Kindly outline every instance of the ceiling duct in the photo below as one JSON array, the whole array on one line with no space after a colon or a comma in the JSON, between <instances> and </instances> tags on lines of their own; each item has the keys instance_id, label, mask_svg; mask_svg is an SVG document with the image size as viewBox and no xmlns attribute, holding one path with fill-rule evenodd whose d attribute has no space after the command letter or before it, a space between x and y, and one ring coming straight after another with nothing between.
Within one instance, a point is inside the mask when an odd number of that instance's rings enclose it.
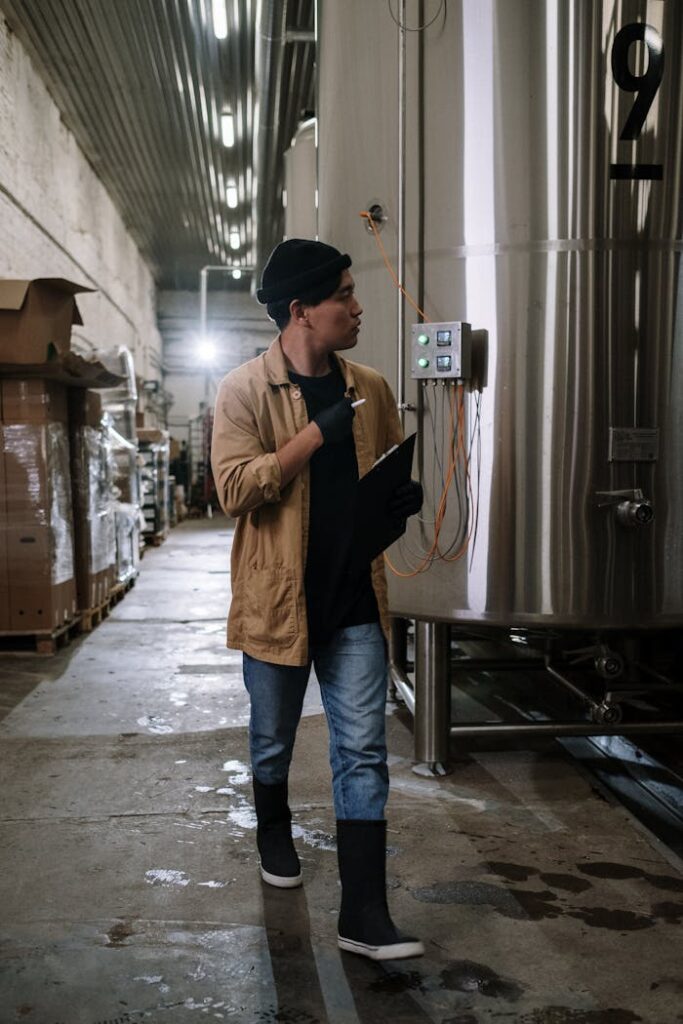
<instances>
[{"instance_id":1,"label":"ceiling duct","mask_svg":"<svg viewBox=\"0 0 683 1024\"><path fill-rule=\"evenodd\" d=\"M255 73L256 97L254 136L254 222L256 234L255 252L256 280L260 279L260 274L270 251L279 239L278 226L282 221L281 191L275 184L279 177L276 161L280 123L281 97L285 48L286 44L287 0L259 0L256 17Z\"/></svg>"},{"instance_id":2,"label":"ceiling duct","mask_svg":"<svg viewBox=\"0 0 683 1024\"><path fill-rule=\"evenodd\" d=\"M256 234L254 253L255 272L253 286L257 285L263 267L271 250L283 236L284 217L282 204L283 154L304 112L306 101L312 94L315 33L298 25L311 19L312 7L309 1L296 3L285 0L259 0L256 12L255 41L255 74L256 104L254 134L254 162L255 184L253 199L253 218Z\"/></svg>"}]
</instances>

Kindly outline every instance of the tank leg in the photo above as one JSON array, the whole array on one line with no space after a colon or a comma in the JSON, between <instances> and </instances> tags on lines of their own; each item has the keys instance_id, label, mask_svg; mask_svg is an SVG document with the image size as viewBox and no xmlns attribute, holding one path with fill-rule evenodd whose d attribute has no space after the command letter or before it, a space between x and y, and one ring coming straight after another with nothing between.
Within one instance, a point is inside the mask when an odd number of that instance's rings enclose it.
<instances>
[{"instance_id":1,"label":"tank leg","mask_svg":"<svg viewBox=\"0 0 683 1024\"><path fill-rule=\"evenodd\" d=\"M413 770L420 775L444 775L448 770L450 722L450 630L447 624L417 620L415 626L415 691L414 744L415 758L418 763Z\"/></svg>"},{"instance_id":2,"label":"tank leg","mask_svg":"<svg viewBox=\"0 0 683 1024\"><path fill-rule=\"evenodd\" d=\"M396 667L401 674L406 675L407 655L407 642L408 622L405 618L392 617L390 621L389 654L389 664ZM397 691L390 671L389 676L389 699L395 702L397 698Z\"/></svg>"}]
</instances>

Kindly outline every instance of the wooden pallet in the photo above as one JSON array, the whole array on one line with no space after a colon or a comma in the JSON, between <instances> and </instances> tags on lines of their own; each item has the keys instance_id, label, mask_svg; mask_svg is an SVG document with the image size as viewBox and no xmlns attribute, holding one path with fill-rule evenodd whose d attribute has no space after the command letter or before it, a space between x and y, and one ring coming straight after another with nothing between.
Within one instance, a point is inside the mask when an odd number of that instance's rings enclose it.
<instances>
[{"instance_id":1,"label":"wooden pallet","mask_svg":"<svg viewBox=\"0 0 683 1024\"><path fill-rule=\"evenodd\" d=\"M117 584L112 588L107 597L101 604L95 607L83 610L81 614L82 619L81 623L80 632L90 632L106 618L114 606L119 603L134 584L136 577L134 576L125 581Z\"/></svg>"},{"instance_id":2,"label":"wooden pallet","mask_svg":"<svg viewBox=\"0 0 683 1024\"><path fill-rule=\"evenodd\" d=\"M88 609L81 610L81 617L80 632L85 633L90 632L106 618L109 613L110 607L110 599L108 598L98 606Z\"/></svg>"},{"instance_id":3,"label":"wooden pallet","mask_svg":"<svg viewBox=\"0 0 683 1024\"><path fill-rule=\"evenodd\" d=\"M80 631L81 615L79 614L67 623L51 631L14 631L0 632L0 653L15 654L25 654L54 655L58 649L67 645Z\"/></svg>"},{"instance_id":4,"label":"wooden pallet","mask_svg":"<svg viewBox=\"0 0 683 1024\"><path fill-rule=\"evenodd\" d=\"M109 593L109 601L112 606L116 604L123 599L128 592L134 585L137 577L132 575L128 580L116 584Z\"/></svg>"},{"instance_id":5,"label":"wooden pallet","mask_svg":"<svg viewBox=\"0 0 683 1024\"><path fill-rule=\"evenodd\" d=\"M145 535L145 541L148 546L159 546L167 539L169 531L167 529L153 534Z\"/></svg>"}]
</instances>

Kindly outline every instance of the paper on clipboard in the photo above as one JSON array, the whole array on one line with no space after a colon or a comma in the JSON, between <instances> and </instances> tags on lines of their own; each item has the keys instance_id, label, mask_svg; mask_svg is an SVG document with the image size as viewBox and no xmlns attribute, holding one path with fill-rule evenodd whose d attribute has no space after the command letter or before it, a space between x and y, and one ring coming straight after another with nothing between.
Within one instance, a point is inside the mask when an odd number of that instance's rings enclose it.
<instances>
[{"instance_id":1,"label":"paper on clipboard","mask_svg":"<svg viewBox=\"0 0 683 1024\"><path fill-rule=\"evenodd\" d=\"M414 432L398 446L381 458L365 476L358 481L352 560L353 568L360 572L366 569L370 562L405 533L406 522L402 521L398 527L388 513L387 506L390 497L398 486L410 481L416 436Z\"/></svg>"}]
</instances>

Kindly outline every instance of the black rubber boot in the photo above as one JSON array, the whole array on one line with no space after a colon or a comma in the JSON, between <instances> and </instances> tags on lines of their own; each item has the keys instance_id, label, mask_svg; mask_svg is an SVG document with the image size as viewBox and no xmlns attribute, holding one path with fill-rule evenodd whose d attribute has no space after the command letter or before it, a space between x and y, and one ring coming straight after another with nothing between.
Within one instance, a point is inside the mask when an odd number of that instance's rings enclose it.
<instances>
[{"instance_id":1,"label":"black rubber boot","mask_svg":"<svg viewBox=\"0 0 683 1024\"><path fill-rule=\"evenodd\" d=\"M376 960L400 959L424 955L424 947L421 941L398 931L391 920L386 899L386 822L382 820L337 820L338 859L342 889L342 899L338 930L338 944L341 949Z\"/></svg>"},{"instance_id":2,"label":"black rubber boot","mask_svg":"<svg viewBox=\"0 0 683 1024\"><path fill-rule=\"evenodd\" d=\"M301 885L302 879L299 859L293 844L291 829L291 814L288 804L288 786L287 781L273 785L261 784L254 776L253 786L257 823L257 844L260 857L260 867L263 880L269 884L281 888L291 888Z\"/></svg>"}]
</instances>

